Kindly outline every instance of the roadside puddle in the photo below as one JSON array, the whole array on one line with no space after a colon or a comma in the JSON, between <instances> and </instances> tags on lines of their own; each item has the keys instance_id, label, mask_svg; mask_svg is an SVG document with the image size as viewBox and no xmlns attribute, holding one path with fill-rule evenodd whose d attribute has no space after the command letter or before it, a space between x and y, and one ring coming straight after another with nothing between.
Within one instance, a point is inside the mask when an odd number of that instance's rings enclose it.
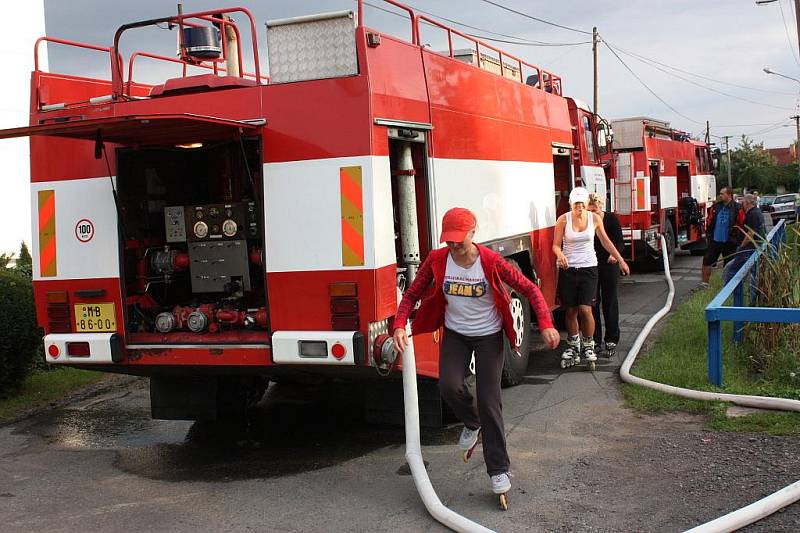
<instances>
[{"instance_id":1,"label":"roadside puddle","mask_svg":"<svg viewBox=\"0 0 800 533\"><path fill-rule=\"evenodd\" d=\"M365 424L358 387L341 385L274 387L244 421L166 421L150 419L148 388L144 387L124 395L94 398L90 401L37 416L31 423L20 427L16 432L41 437L47 446L87 452L111 450L115 452L114 466L124 472L151 479L171 481L228 481L286 476L333 466L387 446L403 447L405 438L402 427ZM423 445L451 444L457 441L460 427L451 426L437 430L423 430Z\"/></svg>"}]
</instances>

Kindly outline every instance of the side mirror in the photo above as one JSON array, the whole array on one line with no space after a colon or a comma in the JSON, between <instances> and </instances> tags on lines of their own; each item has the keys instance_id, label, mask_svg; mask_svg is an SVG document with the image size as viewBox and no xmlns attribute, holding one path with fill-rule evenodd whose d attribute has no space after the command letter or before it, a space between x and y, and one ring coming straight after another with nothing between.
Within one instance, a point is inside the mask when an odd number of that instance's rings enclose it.
<instances>
[{"instance_id":1,"label":"side mirror","mask_svg":"<svg viewBox=\"0 0 800 533\"><path fill-rule=\"evenodd\" d=\"M597 141L599 147L604 148L608 146L606 131L605 127L603 125L599 125L597 129Z\"/></svg>"}]
</instances>

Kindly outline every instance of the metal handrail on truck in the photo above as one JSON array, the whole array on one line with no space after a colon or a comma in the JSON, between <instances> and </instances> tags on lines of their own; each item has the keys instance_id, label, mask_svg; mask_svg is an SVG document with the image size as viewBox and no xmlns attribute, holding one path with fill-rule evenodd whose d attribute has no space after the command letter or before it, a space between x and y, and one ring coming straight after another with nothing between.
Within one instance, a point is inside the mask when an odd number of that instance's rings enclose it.
<instances>
[{"instance_id":1,"label":"metal handrail on truck","mask_svg":"<svg viewBox=\"0 0 800 533\"><path fill-rule=\"evenodd\" d=\"M411 43L421 46L420 33L420 23L424 23L441 29L447 32L448 48L448 57L454 57L454 49L452 39L454 34L475 44L478 64L480 64L481 54L481 47L491 50L499 55L500 76L504 76L504 69L503 58L510 59L520 65L520 83L526 83L522 75L523 65L536 71L538 79L535 88L561 96L563 92L563 83L561 77L518 58L471 35L463 33L432 18L416 14L412 8L394 0L381 0L384 2L404 11L408 14L411 25ZM364 0L358 0L358 26L364 26Z\"/></svg>"}]
</instances>

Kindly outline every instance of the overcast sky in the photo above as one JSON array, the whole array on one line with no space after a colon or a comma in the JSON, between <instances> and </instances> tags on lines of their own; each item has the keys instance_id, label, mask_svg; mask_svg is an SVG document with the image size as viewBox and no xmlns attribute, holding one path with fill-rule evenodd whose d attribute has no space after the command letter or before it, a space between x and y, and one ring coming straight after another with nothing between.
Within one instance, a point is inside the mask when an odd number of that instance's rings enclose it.
<instances>
[{"instance_id":1,"label":"overcast sky","mask_svg":"<svg viewBox=\"0 0 800 533\"><path fill-rule=\"evenodd\" d=\"M645 115L671 122L674 127L700 135L707 119L715 136L732 135L734 143L744 133L768 147L787 146L795 137L794 122L788 118L797 113L799 82L762 72L765 66L800 81L800 61L797 54L797 35L792 0L783 0L757 7L754 0L558 0L492 0L496 3L579 31L557 28L505 10L482 0L409 0L409 5L472 26L464 31L509 40L520 39L551 43L585 43L567 46L526 46L496 43L501 47L531 63L544 67L563 76L565 93L592 104L592 58L589 33L593 26L650 89L646 89L605 46L600 48L600 114L608 118ZM116 27L128 22L175 14L177 3L167 0L138 0L123 2L103 0L44 0L46 31L51 36L110 46ZM273 0L222 2L206 0L184 0L185 13L237 4L250 8L256 19L262 68L267 69L265 20L345 9L356 9L354 0ZM108 78L108 59L103 54L51 44L48 49L50 71ZM170 55L175 52L175 31L152 29L126 32L121 48L126 57L135 49ZM366 6L365 24L401 36L408 35L409 20ZM160 82L177 73L168 66L138 60L134 79L146 82ZM0 251L16 251L20 237L30 242L30 229L16 223L18 237L7 228L0 237ZM425 30L422 41L435 49L444 49L443 34ZM28 198L5 198L14 205L27 206ZM381 0L368 0L370 4L390 8ZM630 53L661 63L644 62ZM27 208L15 218L27 219ZM249 34L242 19L238 17L244 34Z\"/></svg>"}]
</instances>

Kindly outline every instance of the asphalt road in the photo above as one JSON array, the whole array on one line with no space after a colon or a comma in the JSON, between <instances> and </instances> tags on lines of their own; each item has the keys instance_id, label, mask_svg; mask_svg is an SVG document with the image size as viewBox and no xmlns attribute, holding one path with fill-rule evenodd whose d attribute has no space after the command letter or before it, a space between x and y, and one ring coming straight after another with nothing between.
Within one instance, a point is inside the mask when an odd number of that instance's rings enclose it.
<instances>
[{"instance_id":1,"label":"asphalt road","mask_svg":"<svg viewBox=\"0 0 800 533\"><path fill-rule=\"evenodd\" d=\"M349 386L272 387L260 411L246 429L217 424L150 420L147 381L121 379L108 389L0 429L0 530L7 531L304 531L443 531L426 513L405 466L402 429L364 425ZM460 426L425 432L423 451L434 486L443 502L458 512L499 531L622 530L676 530L715 517L731 503L725 496L692 508L693 500L663 498L662 486L678 488L669 475L652 481L648 464L650 435L669 435L677 429L690 436L702 431L699 420L643 417L621 407L617 371L620 360L602 361L594 374L579 368L560 370L557 352L535 351L524 383L504 392L504 409L513 473L510 511L498 512L479 453L466 465L455 447ZM645 320L663 304L667 289L660 274L637 274L621 283L621 358ZM699 283L699 257L679 256L673 269L679 300ZM639 465L627 461L632 449L640 455ZM602 492L608 487L615 487L613 496ZM744 493L745 504L754 498Z\"/></svg>"}]
</instances>

